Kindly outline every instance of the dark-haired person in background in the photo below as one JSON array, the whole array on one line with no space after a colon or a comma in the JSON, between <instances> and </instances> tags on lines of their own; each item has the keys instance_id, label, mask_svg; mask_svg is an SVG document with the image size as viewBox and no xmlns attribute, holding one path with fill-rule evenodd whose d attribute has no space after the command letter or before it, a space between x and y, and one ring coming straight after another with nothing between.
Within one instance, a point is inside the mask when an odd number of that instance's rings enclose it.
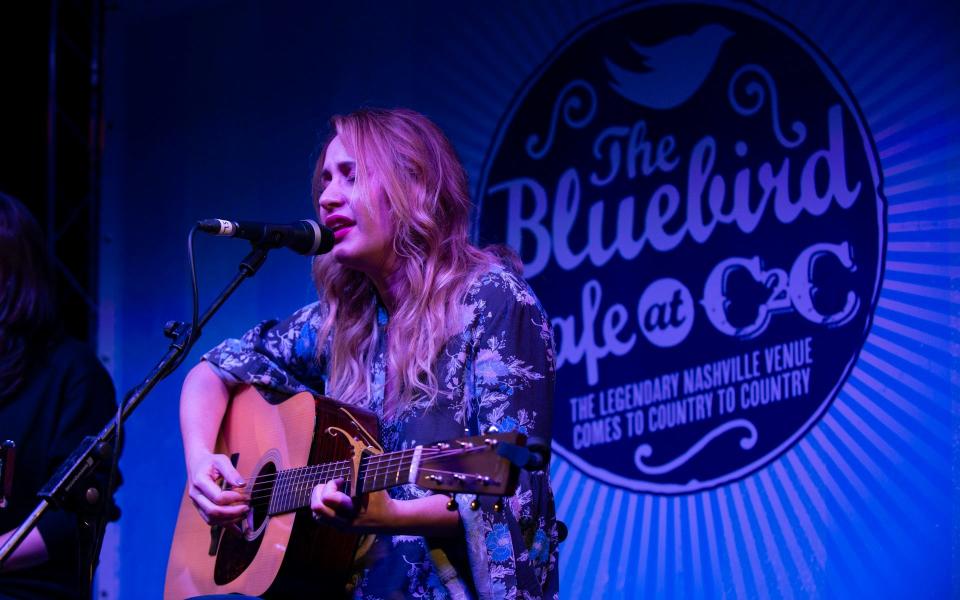
<instances>
[{"instance_id":1,"label":"dark-haired person in background","mask_svg":"<svg viewBox=\"0 0 960 600\"><path fill-rule=\"evenodd\" d=\"M16 467L9 505L0 511L0 543L4 542L39 502L35 494L86 435L96 434L115 413L115 391L109 376L87 345L63 336L57 314L50 260L38 225L22 203L0 192L0 440L12 439L17 445ZM90 581L86 553L81 551L81 526L79 516L60 510L48 510L0 570L0 598L88 598Z\"/></svg>"}]
</instances>

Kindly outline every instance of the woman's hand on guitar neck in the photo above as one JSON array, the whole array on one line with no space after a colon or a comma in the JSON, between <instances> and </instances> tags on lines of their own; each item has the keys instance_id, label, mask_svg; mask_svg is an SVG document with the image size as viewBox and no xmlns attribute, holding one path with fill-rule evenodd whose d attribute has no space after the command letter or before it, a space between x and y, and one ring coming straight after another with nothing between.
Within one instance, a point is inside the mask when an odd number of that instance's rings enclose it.
<instances>
[{"instance_id":1,"label":"woman's hand on guitar neck","mask_svg":"<svg viewBox=\"0 0 960 600\"><path fill-rule=\"evenodd\" d=\"M244 481L227 456L220 454L205 453L194 457L188 467L189 495L204 521L211 525L223 525L235 522L242 518L249 511L248 496L242 492L222 487L221 481L238 488L244 486Z\"/></svg>"},{"instance_id":2,"label":"woman's hand on guitar neck","mask_svg":"<svg viewBox=\"0 0 960 600\"><path fill-rule=\"evenodd\" d=\"M384 531L393 523L394 501L384 490L367 494L361 507L356 505L351 497L340 491L344 479L336 479L314 487L311 497L311 507L316 521L342 529L363 532Z\"/></svg>"},{"instance_id":3,"label":"woman's hand on guitar neck","mask_svg":"<svg viewBox=\"0 0 960 600\"><path fill-rule=\"evenodd\" d=\"M341 529L365 533L381 533L428 536L457 535L460 531L460 518L457 511L451 511L446 508L448 498L439 494L411 500L394 500L385 490L366 494L361 503L340 491L343 479L335 479L314 488L311 497L311 509L316 520Z\"/></svg>"}]
</instances>

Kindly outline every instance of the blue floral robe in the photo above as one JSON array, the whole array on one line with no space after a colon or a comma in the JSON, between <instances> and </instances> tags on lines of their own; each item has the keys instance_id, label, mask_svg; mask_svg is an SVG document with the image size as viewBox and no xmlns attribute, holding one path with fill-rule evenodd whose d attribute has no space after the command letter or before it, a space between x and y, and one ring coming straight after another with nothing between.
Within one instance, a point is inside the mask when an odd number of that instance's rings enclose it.
<instances>
[{"instance_id":1,"label":"blue floral robe","mask_svg":"<svg viewBox=\"0 0 960 600\"><path fill-rule=\"evenodd\" d=\"M477 278L462 303L462 330L447 341L435 371L442 393L432 408L426 398L418 398L396 418L381 422L382 444L387 452L485 431L492 424L502 431L519 430L529 436L550 440L555 369L551 327L538 301L525 281L498 267ZM357 561L354 595L359 598L558 598L557 533L553 498L547 472L521 472L516 493L506 500L502 512L493 511L494 498L480 498L480 509L471 510L472 495L457 496L465 539L427 539L419 537L379 535ZM288 395L304 391L323 392L327 375L325 351L317 359L317 334L322 318L319 302L302 308L286 320L262 322L239 339L228 339L204 356L226 378L255 385L267 391ZM373 364L370 409L382 416L386 362L385 356L388 315L381 305L378 309L378 343ZM395 499L409 499L430 494L409 484L389 491Z\"/></svg>"}]
</instances>

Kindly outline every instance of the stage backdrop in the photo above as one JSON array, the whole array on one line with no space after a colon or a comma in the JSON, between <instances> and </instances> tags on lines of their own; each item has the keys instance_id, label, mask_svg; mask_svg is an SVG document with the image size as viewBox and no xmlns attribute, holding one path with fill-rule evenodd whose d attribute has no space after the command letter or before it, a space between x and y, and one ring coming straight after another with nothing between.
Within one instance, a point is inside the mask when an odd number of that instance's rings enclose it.
<instances>
[{"instance_id":1,"label":"stage backdrop","mask_svg":"<svg viewBox=\"0 0 960 600\"><path fill-rule=\"evenodd\" d=\"M190 315L185 235L196 219L214 217L284 222L311 216L308 179L329 115L366 105L411 107L430 116L448 133L465 163L479 207L474 232L484 242L505 241L517 248L555 327L559 371L551 474L560 516L571 532L560 548L563 597L713 596L945 597L958 594L957 341L960 99L957 9L946 2L653 2L625 4L587 1L345 3L169 2L156 6L126 0L108 18L106 159L104 175L101 354L122 391L134 386L166 348L162 323ZM100 576L101 598L159 597L184 474L177 416L178 390L187 366L157 388L125 428L121 521L109 530ZM306 259L278 250L209 325L188 364L224 337L237 336L262 318L285 315L314 298ZM201 239L197 247L203 304L226 283L247 248L239 241Z\"/></svg>"}]
</instances>

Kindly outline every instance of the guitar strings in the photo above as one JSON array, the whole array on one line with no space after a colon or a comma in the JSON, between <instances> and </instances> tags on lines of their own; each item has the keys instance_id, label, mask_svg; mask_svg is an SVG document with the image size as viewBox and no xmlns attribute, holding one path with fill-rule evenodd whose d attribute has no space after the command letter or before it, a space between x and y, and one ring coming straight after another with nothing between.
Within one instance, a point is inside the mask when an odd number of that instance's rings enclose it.
<instances>
[{"instance_id":1,"label":"guitar strings","mask_svg":"<svg viewBox=\"0 0 960 600\"><path fill-rule=\"evenodd\" d=\"M414 450L410 449L384 455L375 455L364 457L361 466L367 474L378 475L383 472L389 472L408 459L412 459ZM344 460L318 465L311 465L287 469L266 475L259 475L252 480L254 486L274 480L282 474L286 477L300 477L306 475L313 475L326 468L338 468L350 464L350 460ZM432 460L452 456L471 453L488 449L484 446L475 446L477 447L444 449L425 448L420 460Z\"/></svg>"},{"instance_id":2,"label":"guitar strings","mask_svg":"<svg viewBox=\"0 0 960 600\"><path fill-rule=\"evenodd\" d=\"M262 505L265 499L268 504L272 497L281 498L280 503L308 491L312 493L312 488L323 482L353 473L348 460L320 465L312 465L287 470L255 478L253 484L254 490L249 499L249 505ZM386 484L387 476L396 474L398 483L400 474L412 466L412 451L402 451L388 455L365 456L364 481L376 484L377 479L383 477L383 483ZM454 455L467 454L486 449L485 445L467 448L431 449L421 470L430 472L450 474L455 472L426 468L430 461ZM284 479L278 486L275 479L284 474ZM275 485L268 485L272 479ZM409 457L409 463L403 465Z\"/></svg>"},{"instance_id":3,"label":"guitar strings","mask_svg":"<svg viewBox=\"0 0 960 600\"><path fill-rule=\"evenodd\" d=\"M286 512L299 508L305 507L309 498L312 493L313 485L307 486L298 486L284 490L274 510L271 514L276 514ZM251 499L249 505L252 507L269 507L272 499L272 494ZM448 475L454 478L457 472L437 469L423 469L427 472ZM497 482L492 482L492 484L497 484Z\"/></svg>"},{"instance_id":4,"label":"guitar strings","mask_svg":"<svg viewBox=\"0 0 960 600\"><path fill-rule=\"evenodd\" d=\"M276 492L282 493L292 487L297 487L309 482L310 486L338 477L340 471L352 472L348 461L341 461L337 463L330 463L281 471L285 478L280 484L281 490L276 490L276 481L280 474L276 473L266 476L260 476L254 479L254 488L271 487L265 492L269 495ZM412 457L398 456L386 460L370 461L360 467L364 470L364 480L376 482L377 478L383 478L386 484L387 477L394 474L398 476L404 471L408 471L412 464ZM423 462L425 466L431 461L448 456L466 454L483 448L435 452L427 456Z\"/></svg>"},{"instance_id":5,"label":"guitar strings","mask_svg":"<svg viewBox=\"0 0 960 600\"><path fill-rule=\"evenodd\" d=\"M251 498L249 502L251 507L258 507L269 506L272 499L277 498L275 510L279 513L305 506L316 484L308 481L295 482L291 485L283 486L281 490L274 490ZM421 468L425 472L441 474L455 477L458 472L439 469ZM334 473L340 475L350 475L349 470L344 470L344 473ZM345 478L346 482L350 482L349 478Z\"/></svg>"}]
</instances>

